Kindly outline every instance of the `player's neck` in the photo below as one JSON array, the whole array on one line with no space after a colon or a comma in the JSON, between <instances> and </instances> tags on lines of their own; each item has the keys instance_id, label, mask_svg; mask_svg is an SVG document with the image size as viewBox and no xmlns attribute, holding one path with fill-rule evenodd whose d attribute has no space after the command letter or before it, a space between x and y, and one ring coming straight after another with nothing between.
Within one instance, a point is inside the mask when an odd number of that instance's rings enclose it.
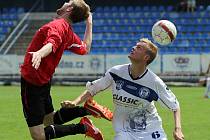
<instances>
[{"instance_id":1,"label":"player's neck","mask_svg":"<svg viewBox=\"0 0 210 140\"><path fill-rule=\"evenodd\" d=\"M141 76L145 71L147 69L146 66L138 64L131 64L130 67L130 74L131 74L133 78L137 78Z\"/></svg>"},{"instance_id":2,"label":"player's neck","mask_svg":"<svg viewBox=\"0 0 210 140\"><path fill-rule=\"evenodd\" d=\"M72 22L66 15L63 15L55 17L58 18L62 18L70 24L72 24Z\"/></svg>"}]
</instances>

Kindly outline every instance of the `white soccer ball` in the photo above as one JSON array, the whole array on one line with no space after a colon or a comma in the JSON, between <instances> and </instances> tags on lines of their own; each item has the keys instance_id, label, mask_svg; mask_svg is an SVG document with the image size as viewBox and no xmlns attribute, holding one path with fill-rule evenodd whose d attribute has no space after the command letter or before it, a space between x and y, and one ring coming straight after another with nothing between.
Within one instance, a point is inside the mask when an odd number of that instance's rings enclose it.
<instances>
[{"instance_id":1,"label":"white soccer ball","mask_svg":"<svg viewBox=\"0 0 210 140\"><path fill-rule=\"evenodd\" d=\"M158 21L153 25L152 30L152 36L155 41L156 42L161 45L169 45L176 37L177 33L176 26L171 22L167 20L160 20Z\"/></svg>"}]
</instances>

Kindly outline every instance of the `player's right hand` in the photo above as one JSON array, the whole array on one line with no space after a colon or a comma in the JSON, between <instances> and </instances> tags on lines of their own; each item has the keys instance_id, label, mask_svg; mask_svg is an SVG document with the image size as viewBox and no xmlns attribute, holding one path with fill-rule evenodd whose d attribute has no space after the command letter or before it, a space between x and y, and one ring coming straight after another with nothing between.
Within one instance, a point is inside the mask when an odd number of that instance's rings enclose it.
<instances>
[{"instance_id":1,"label":"player's right hand","mask_svg":"<svg viewBox=\"0 0 210 140\"><path fill-rule=\"evenodd\" d=\"M42 56L41 57L40 53L36 52L30 52L28 53L32 54L32 66L37 70L39 67L41 62Z\"/></svg>"},{"instance_id":2,"label":"player's right hand","mask_svg":"<svg viewBox=\"0 0 210 140\"><path fill-rule=\"evenodd\" d=\"M67 100L62 102L61 103L61 107L64 108L72 108L76 106L76 104L72 101Z\"/></svg>"},{"instance_id":3,"label":"player's right hand","mask_svg":"<svg viewBox=\"0 0 210 140\"><path fill-rule=\"evenodd\" d=\"M184 140L184 136L182 132L181 128L176 128L173 133L174 139L177 140Z\"/></svg>"}]
</instances>

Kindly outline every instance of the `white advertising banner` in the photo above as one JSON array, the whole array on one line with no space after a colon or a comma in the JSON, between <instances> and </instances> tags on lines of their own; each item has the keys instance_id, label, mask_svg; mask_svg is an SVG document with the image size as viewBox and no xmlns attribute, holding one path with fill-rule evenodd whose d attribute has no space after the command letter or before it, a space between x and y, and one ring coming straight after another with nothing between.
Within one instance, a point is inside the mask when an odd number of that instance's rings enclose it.
<instances>
[{"instance_id":1,"label":"white advertising banner","mask_svg":"<svg viewBox=\"0 0 210 140\"><path fill-rule=\"evenodd\" d=\"M23 64L24 60L24 56L22 54L21 56L19 55L15 57L17 57L17 62L18 64L17 63L18 67L19 70L18 70L16 74L20 74L20 69L19 69L21 65Z\"/></svg>"},{"instance_id":2,"label":"white advertising banner","mask_svg":"<svg viewBox=\"0 0 210 140\"><path fill-rule=\"evenodd\" d=\"M19 73L19 70L17 56L15 55L0 55L0 75L5 74L14 74Z\"/></svg>"},{"instance_id":3,"label":"white advertising banner","mask_svg":"<svg viewBox=\"0 0 210 140\"><path fill-rule=\"evenodd\" d=\"M58 67L57 66L55 74L103 74L104 72L104 55L86 55L82 56L76 55L64 55L61 60Z\"/></svg>"},{"instance_id":4,"label":"white advertising banner","mask_svg":"<svg viewBox=\"0 0 210 140\"><path fill-rule=\"evenodd\" d=\"M154 61L148 66L154 73L159 74L161 73L161 57L159 54Z\"/></svg>"},{"instance_id":5,"label":"white advertising banner","mask_svg":"<svg viewBox=\"0 0 210 140\"><path fill-rule=\"evenodd\" d=\"M112 67L116 65L127 64L125 63L130 63L130 61L128 57L128 55L106 55L106 70L107 70ZM160 57L162 56L158 56L149 66L149 67L153 72L157 73L161 73L161 61Z\"/></svg>"},{"instance_id":6,"label":"white advertising banner","mask_svg":"<svg viewBox=\"0 0 210 140\"><path fill-rule=\"evenodd\" d=\"M128 55L106 55L106 70L107 70L112 67L118 65L129 63L130 63L130 61L128 57Z\"/></svg>"},{"instance_id":7,"label":"white advertising banner","mask_svg":"<svg viewBox=\"0 0 210 140\"><path fill-rule=\"evenodd\" d=\"M201 71L202 73L206 73L208 68L208 65L210 65L210 53L206 53L208 54L202 54L201 57Z\"/></svg>"},{"instance_id":8,"label":"white advertising banner","mask_svg":"<svg viewBox=\"0 0 210 140\"><path fill-rule=\"evenodd\" d=\"M163 55L163 73L168 73L172 72L175 73L186 72L195 73L199 74L200 72L200 55L192 54L176 55L178 54L169 54L167 55Z\"/></svg>"}]
</instances>

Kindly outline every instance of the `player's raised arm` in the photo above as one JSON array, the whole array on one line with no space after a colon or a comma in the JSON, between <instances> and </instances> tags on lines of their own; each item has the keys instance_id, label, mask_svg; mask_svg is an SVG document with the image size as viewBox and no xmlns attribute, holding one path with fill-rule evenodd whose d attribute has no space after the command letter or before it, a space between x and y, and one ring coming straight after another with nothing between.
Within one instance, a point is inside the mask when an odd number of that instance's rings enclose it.
<instances>
[{"instance_id":1,"label":"player's raised arm","mask_svg":"<svg viewBox=\"0 0 210 140\"><path fill-rule=\"evenodd\" d=\"M87 52L89 52L91 47L92 39L92 13L89 12L89 16L86 21L86 28L83 41L84 41L85 44L86 42L87 48Z\"/></svg>"}]
</instances>

